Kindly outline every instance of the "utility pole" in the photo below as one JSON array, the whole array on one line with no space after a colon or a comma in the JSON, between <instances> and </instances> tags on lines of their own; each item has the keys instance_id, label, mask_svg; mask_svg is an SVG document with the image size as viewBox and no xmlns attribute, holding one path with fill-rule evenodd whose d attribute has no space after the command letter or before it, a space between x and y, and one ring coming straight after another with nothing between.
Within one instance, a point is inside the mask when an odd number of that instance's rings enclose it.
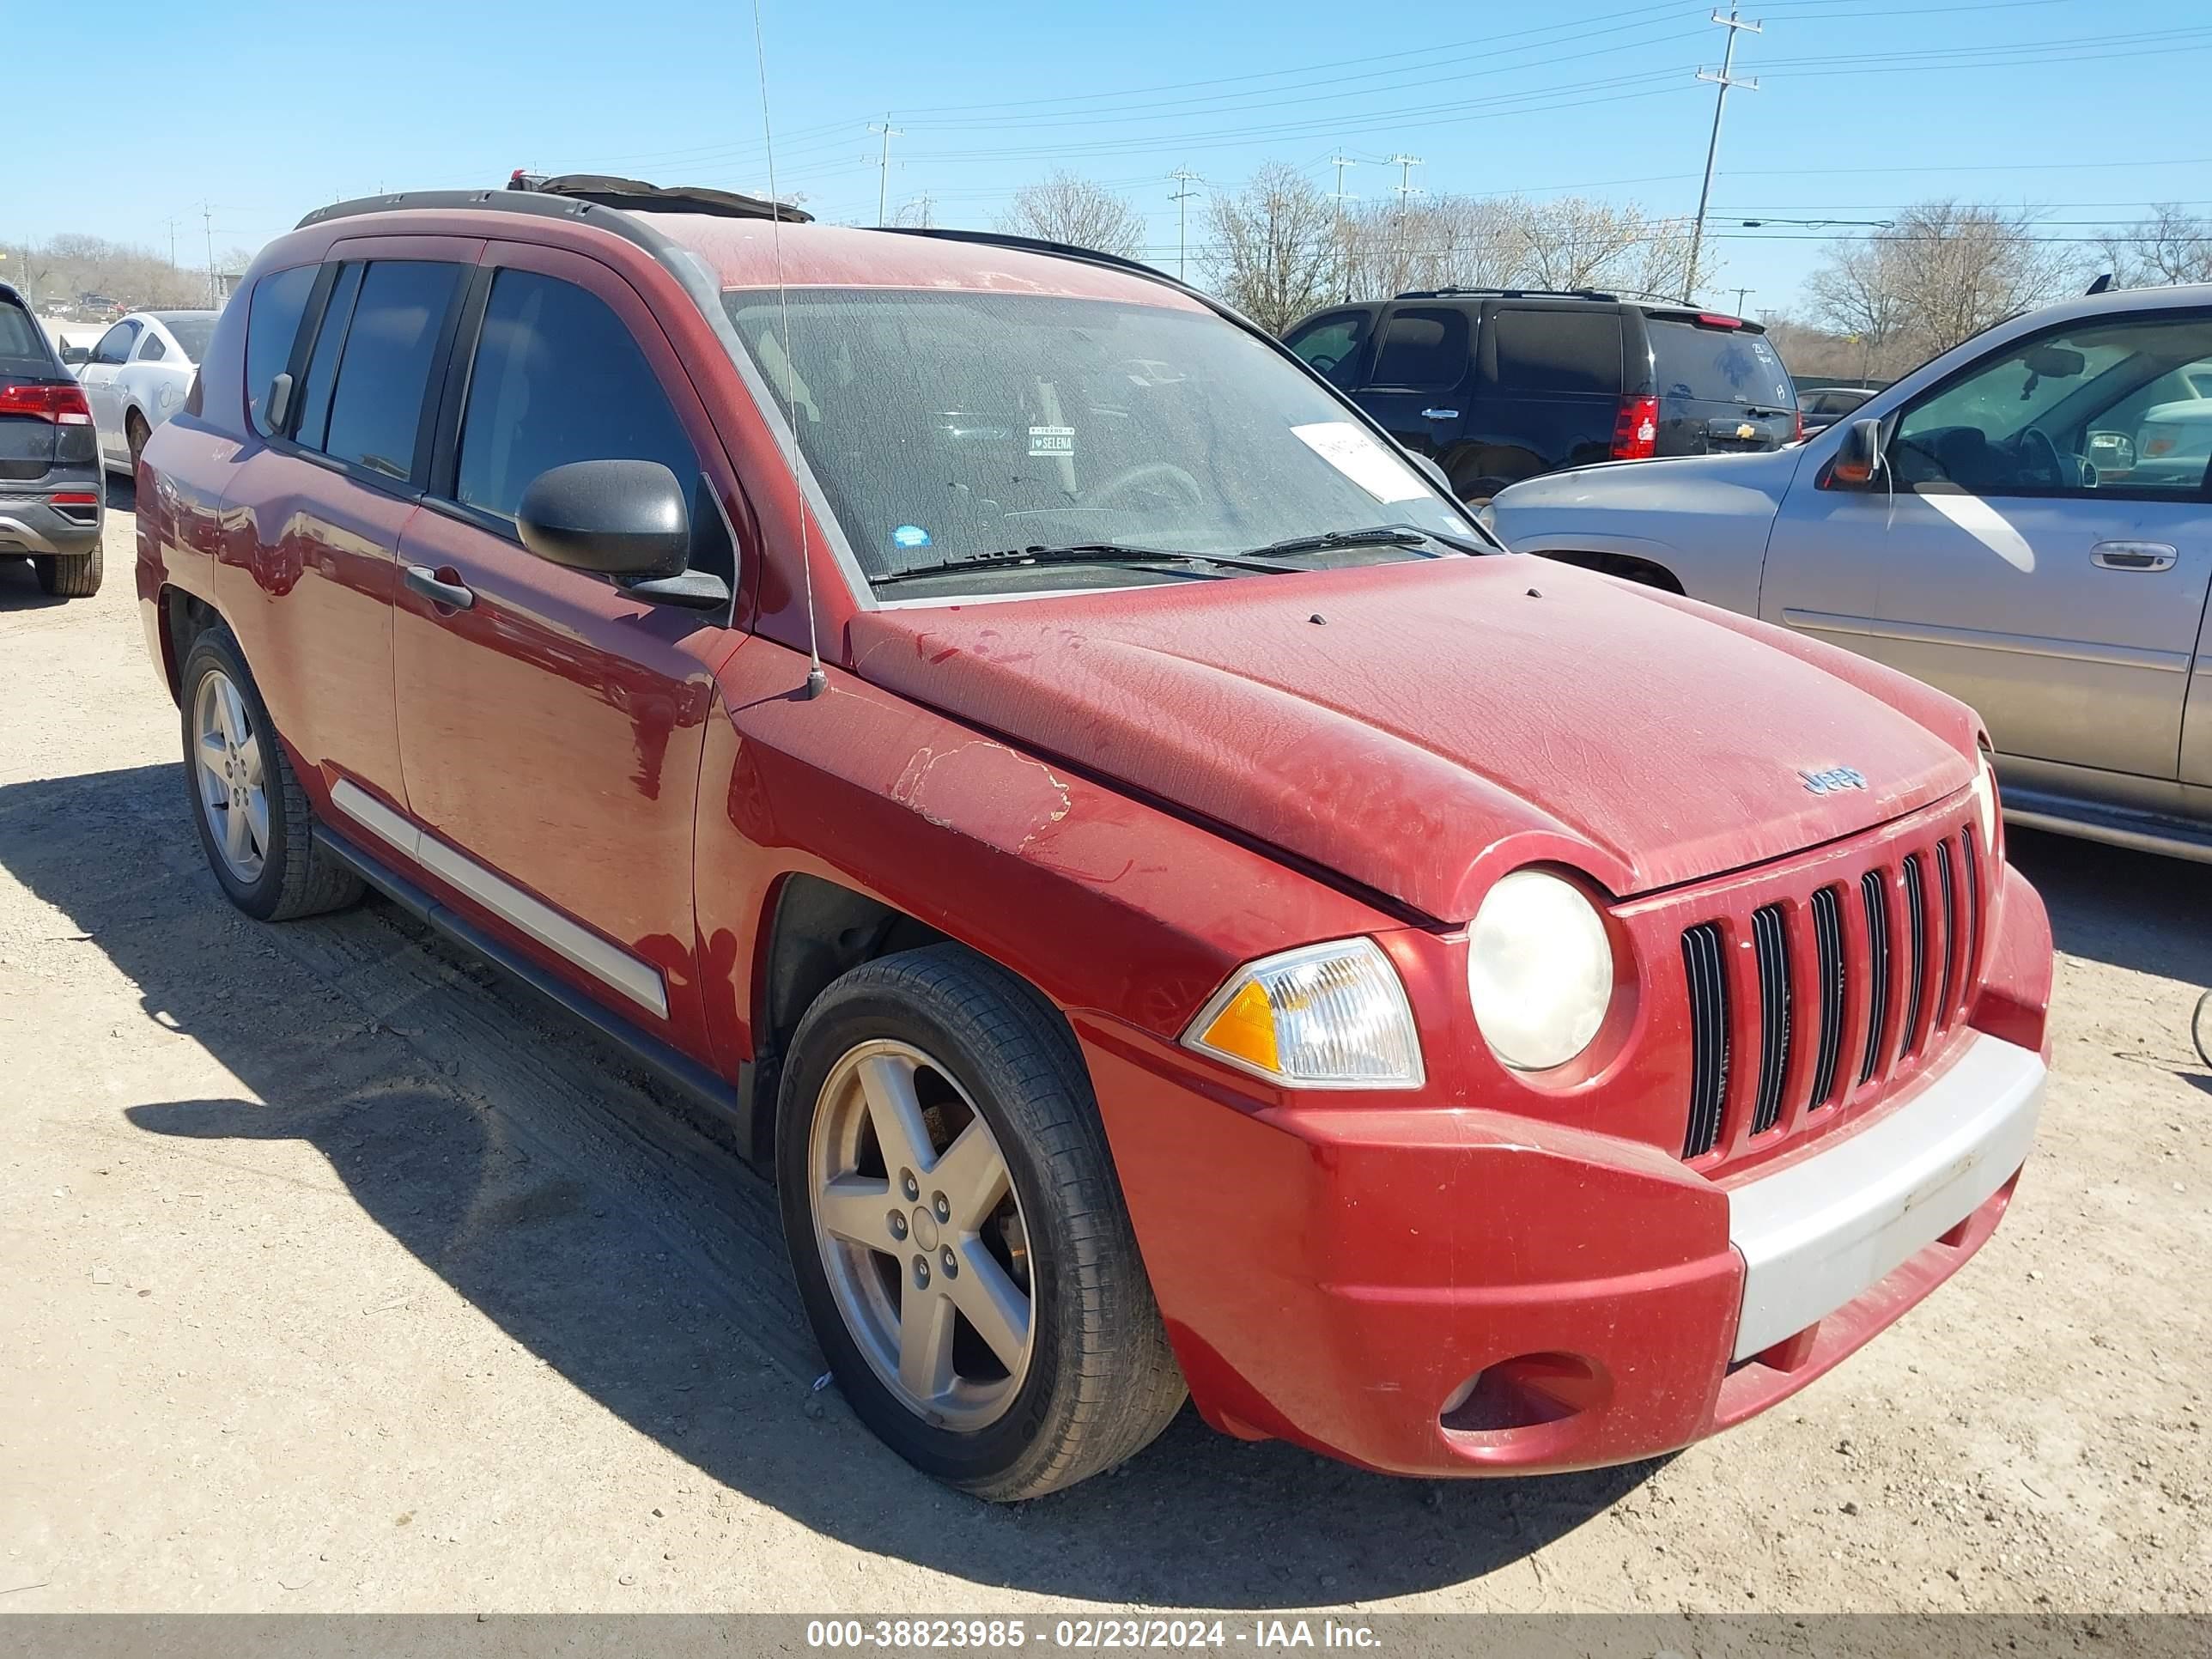
<instances>
[{"instance_id":1,"label":"utility pole","mask_svg":"<svg viewBox=\"0 0 2212 1659\"><path fill-rule=\"evenodd\" d=\"M179 221L173 216L165 221L169 234L169 264L173 270L176 267L176 230Z\"/></svg>"},{"instance_id":2,"label":"utility pole","mask_svg":"<svg viewBox=\"0 0 2212 1659\"><path fill-rule=\"evenodd\" d=\"M1346 193L1344 187L1345 168L1358 165L1358 161L1345 156L1339 151L1329 159L1335 170L1336 187L1331 197L1335 205L1335 229L1341 276L1341 299L1347 303L1351 298L1352 262L1346 217L1346 202L1358 198Z\"/></svg>"},{"instance_id":3,"label":"utility pole","mask_svg":"<svg viewBox=\"0 0 2212 1659\"><path fill-rule=\"evenodd\" d=\"M883 136L879 161L878 227L884 224L887 199L887 182L890 141L894 137L903 136L902 131L890 125L890 116L887 111L884 124L870 124L869 131Z\"/></svg>"},{"instance_id":4,"label":"utility pole","mask_svg":"<svg viewBox=\"0 0 2212 1659\"><path fill-rule=\"evenodd\" d=\"M1755 289L1747 286L1738 286L1734 290L1737 295L1737 302L1735 313L1741 318L1744 313L1744 299L1747 295Z\"/></svg>"},{"instance_id":5,"label":"utility pole","mask_svg":"<svg viewBox=\"0 0 2212 1659\"><path fill-rule=\"evenodd\" d=\"M918 228L929 228L933 227L933 197L927 191L911 200L905 205L917 210L918 216L915 222Z\"/></svg>"},{"instance_id":6,"label":"utility pole","mask_svg":"<svg viewBox=\"0 0 2212 1659\"><path fill-rule=\"evenodd\" d=\"M1731 0L1730 12L1725 18L1715 10L1710 21L1727 29L1723 65L1717 76L1699 69L1697 78L1717 84L1716 104L1697 216L1694 224L1683 298L1686 303L1694 301L1702 243L1727 94L1732 86L1741 84L1755 92L1759 85L1755 78L1738 82L1731 76L1734 52L1740 31L1763 32L1763 23L1744 21L1740 18L1738 0Z\"/></svg>"},{"instance_id":7,"label":"utility pole","mask_svg":"<svg viewBox=\"0 0 2212 1659\"><path fill-rule=\"evenodd\" d=\"M215 263L212 244L211 219L211 205L204 200L202 206L204 229L206 240L209 304L210 308L216 308L220 303L216 290Z\"/></svg>"},{"instance_id":8,"label":"utility pole","mask_svg":"<svg viewBox=\"0 0 2212 1659\"><path fill-rule=\"evenodd\" d=\"M1392 188L1398 198L1397 216L1402 221L1406 213L1408 198L1425 192L1410 185L1410 168L1415 166L1425 165L1422 158L1400 153L1389 158L1389 164L1401 167L1401 177L1400 184Z\"/></svg>"},{"instance_id":9,"label":"utility pole","mask_svg":"<svg viewBox=\"0 0 2212 1659\"><path fill-rule=\"evenodd\" d=\"M1200 181L1200 176L1186 168L1178 167L1169 178L1181 187L1170 198L1178 206L1178 281L1185 280L1187 240L1187 202L1200 193L1190 188L1193 183Z\"/></svg>"}]
</instances>

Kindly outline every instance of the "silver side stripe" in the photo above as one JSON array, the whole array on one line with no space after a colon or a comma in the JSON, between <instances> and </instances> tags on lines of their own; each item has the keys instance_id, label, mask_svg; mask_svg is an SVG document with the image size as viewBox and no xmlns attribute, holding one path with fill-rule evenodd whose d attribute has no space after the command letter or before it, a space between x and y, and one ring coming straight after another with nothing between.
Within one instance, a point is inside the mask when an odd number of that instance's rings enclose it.
<instances>
[{"instance_id":1,"label":"silver side stripe","mask_svg":"<svg viewBox=\"0 0 2212 1659\"><path fill-rule=\"evenodd\" d=\"M340 781L331 791L332 805L368 831L526 934L664 1020L668 1017L668 1005L664 977L658 969L604 940L415 824L349 781Z\"/></svg>"}]
</instances>

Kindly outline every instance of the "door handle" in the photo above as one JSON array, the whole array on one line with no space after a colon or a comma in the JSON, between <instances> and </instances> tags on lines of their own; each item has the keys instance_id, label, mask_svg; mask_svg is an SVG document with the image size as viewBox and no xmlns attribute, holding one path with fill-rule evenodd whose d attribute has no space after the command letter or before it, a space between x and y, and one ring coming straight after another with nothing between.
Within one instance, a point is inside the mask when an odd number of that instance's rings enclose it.
<instances>
[{"instance_id":1,"label":"door handle","mask_svg":"<svg viewBox=\"0 0 2212 1659\"><path fill-rule=\"evenodd\" d=\"M2114 540L2097 543L2091 550L2092 562L2101 568L2118 571L2158 572L2172 568L2179 556L2173 545L2156 542Z\"/></svg>"},{"instance_id":2,"label":"door handle","mask_svg":"<svg viewBox=\"0 0 2212 1659\"><path fill-rule=\"evenodd\" d=\"M1435 408L1426 408L1421 411L1423 418L1432 421L1455 420L1459 418L1461 411L1455 409Z\"/></svg>"},{"instance_id":3,"label":"door handle","mask_svg":"<svg viewBox=\"0 0 2212 1659\"><path fill-rule=\"evenodd\" d=\"M436 605L457 610L471 608L476 596L470 588L458 582L442 580L435 571L420 565L410 565L405 568L404 580L408 587Z\"/></svg>"}]
</instances>

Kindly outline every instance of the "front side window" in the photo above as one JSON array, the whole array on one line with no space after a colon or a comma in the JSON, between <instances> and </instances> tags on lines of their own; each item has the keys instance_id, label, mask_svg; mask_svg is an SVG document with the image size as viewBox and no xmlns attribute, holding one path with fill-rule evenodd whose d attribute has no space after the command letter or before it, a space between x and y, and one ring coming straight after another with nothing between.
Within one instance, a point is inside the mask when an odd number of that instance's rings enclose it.
<instances>
[{"instance_id":1,"label":"front side window","mask_svg":"<svg viewBox=\"0 0 2212 1659\"><path fill-rule=\"evenodd\" d=\"M450 263L406 260L373 262L362 279L329 406L323 449L330 455L395 480L410 478L431 375L446 316L458 291L462 268Z\"/></svg>"},{"instance_id":2,"label":"front side window","mask_svg":"<svg viewBox=\"0 0 2212 1659\"><path fill-rule=\"evenodd\" d=\"M1292 353L1339 386L1351 385L1358 352L1368 331L1370 315L1362 311L1316 319L1287 337L1285 343Z\"/></svg>"},{"instance_id":3,"label":"front side window","mask_svg":"<svg viewBox=\"0 0 2212 1659\"><path fill-rule=\"evenodd\" d=\"M958 563L1023 550L1131 549L1229 555L1290 538L1394 522L1468 536L1466 520L1330 394L1264 343L1210 313L1164 305L1004 294L809 289L789 293L788 337L773 291L732 291L724 303L778 410L793 413L800 445L865 574L879 586L927 567L955 567L886 592L902 598L1174 580L1190 567L1066 562L987 576ZM1358 558L1422 556L1416 550L1364 547Z\"/></svg>"},{"instance_id":4,"label":"front side window","mask_svg":"<svg viewBox=\"0 0 2212 1659\"><path fill-rule=\"evenodd\" d=\"M267 274L257 282L249 300L246 353L246 386L250 417L255 432L264 437L272 434L265 413L269 392L275 377L287 369L319 268L303 265Z\"/></svg>"},{"instance_id":5,"label":"front side window","mask_svg":"<svg viewBox=\"0 0 2212 1659\"><path fill-rule=\"evenodd\" d=\"M131 349L138 331L138 325L135 321L118 322L100 337L92 354L91 362L99 364L121 364L128 361Z\"/></svg>"},{"instance_id":6,"label":"front side window","mask_svg":"<svg viewBox=\"0 0 2212 1659\"><path fill-rule=\"evenodd\" d=\"M662 462L690 490L700 471L696 453L647 360L625 325L603 300L571 283L526 270L503 270L497 274L487 301L460 434L455 493L460 502L511 521L530 483L551 468L590 459L639 459Z\"/></svg>"},{"instance_id":7,"label":"front side window","mask_svg":"<svg viewBox=\"0 0 2212 1659\"><path fill-rule=\"evenodd\" d=\"M2090 322L2006 345L1901 415L1887 453L1900 486L1984 495L2077 495L2101 489L2195 496L2201 494L2212 454L2212 406L2196 396L2192 374L2212 358L2212 316L2171 313Z\"/></svg>"},{"instance_id":8,"label":"front side window","mask_svg":"<svg viewBox=\"0 0 2212 1659\"><path fill-rule=\"evenodd\" d=\"M1382 334L1370 384L1377 386L1415 388L1450 388L1461 384L1469 364L1468 317L1463 311L1449 308L1401 308L1392 312Z\"/></svg>"}]
</instances>

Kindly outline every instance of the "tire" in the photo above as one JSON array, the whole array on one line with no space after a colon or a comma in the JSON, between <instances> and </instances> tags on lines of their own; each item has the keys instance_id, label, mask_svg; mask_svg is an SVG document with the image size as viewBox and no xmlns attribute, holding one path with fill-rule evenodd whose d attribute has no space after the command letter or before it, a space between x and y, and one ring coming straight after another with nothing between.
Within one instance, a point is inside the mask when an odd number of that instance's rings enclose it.
<instances>
[{"instance_id":1,"label":"tire","mask_svg":"<svg viewBox=\"0 0 2212 1659\"><path fill-rule=\"evenodd\" d=\"M316 843L311 809L233 637L224 629L214 626L199 634L188 653L180 677L182 735L188 805L214 877L234 905L258 921L286 921L342 908L358 901L365 890L357 876ZM225 852L227 827L239 808L216 808L208 798L210 787L219 794L223 786L203 763L201 714L204 697L221 696L224 683L236 693L259 769L241 769L240 783L248 789L258 777L265 827L261 839L248 849L258 854L245 865Z\"/></svg>"},{"instance_id":2,"label":"tire","mask_svg":"<svg viewBox=\"0 0 2212 1659\"><path fill-rule=\"evenodd\" d=\"M144 446L149 434L149 428L143 416L134 410L125 418L125 434L130 465L130 475L134 483Z\"/></svg>"},{"instance_id":3,"label":"tire","mask_svg":"<svg viewBox=\"0 0 2212 1659\"><path fill-rule=\"evenodd\" d=\"M1137 1248L1081 1056L1064 1021L1022 981L963 948L947 944L865 963L834 982L809 1008L792 1043L780 1093L775 1169L786 1237L801 1297L835 1377L858 1416L891 1448L923 1472L986 1499L1015 1502L1066 1487L1121 1462L1148 1444L1174 1417L1186 1396ZM878 1115L871 1096L850 1187L854 1207L834 1212L823 1170L843 1166L838 1127L851 1109L841 1082L856 1065L902 1066L902 1050L930 1060L911 1077L934 1142L917 1190L902 1194L887 1143L876 1137L875 1182L866 1148ZM909 1308L926 1304L913 1276L931 1263L935 1293L960 1310L944 1320L952 1380L942 1410L927 1409L887 1370L866 1279L900 1301L899 1341ZM979 1119L997 1145L1006 1192L992 1219L970 1231L957 1208L942 1232L924 1227L933 1182L957 1164L953 1139ZM975 1401L956 1399L976 1371L1003 1364L960 1301L997 1282L1013 1286L1024 1268L1030 1302L1020 1371L974 1385ZM852 1244L831 1231L830 1216L884 1217L896 1233ZM940 1265L958 1243L969 1285ZM1006 1265L994 1280L981 1254ZM912 1205L912 1221L886 1213Z\"/></svg>"},{"instance_id":4,"label":"tire","mask_svg":"<svg viewBox=\"0 0 2212 1659\"><path fill-rule=\"evenodd\" d=\"M39 586L46 594L63 598L89 598L98 593L104 574L104 549L97 544L87 554L70 556L52 555L33 556L33 562Z\"/></svg>"},{"instance_id":5,"label":"tire","mask_svg":"<svg viewBox=\"0 0 2212 1659\"><path fill-rule=\"evenodd\" d=\"M1468 481L1457 493L1463 502L1476 504L1487 501L1515 481L1495 477L1485 476Z\"/></svg>"}]
</instances>

